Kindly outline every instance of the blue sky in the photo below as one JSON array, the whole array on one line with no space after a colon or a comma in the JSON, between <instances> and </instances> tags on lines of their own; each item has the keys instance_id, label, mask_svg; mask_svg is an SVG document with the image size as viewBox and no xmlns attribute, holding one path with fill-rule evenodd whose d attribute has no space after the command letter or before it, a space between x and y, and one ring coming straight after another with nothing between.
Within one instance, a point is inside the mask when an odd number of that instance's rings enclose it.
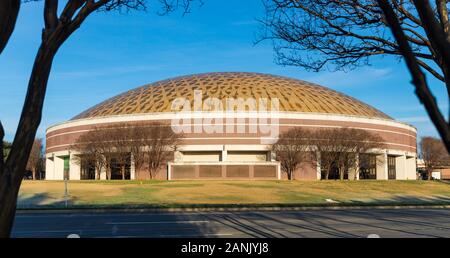
<instances>
[{"instance_id":1,"label":"blue sky","mask_svg":"<svg viewBox=\"0 0 450 258\"><path fill-rule=\"evenodd\" d=\"M42 122L38 132L39 137L45 137L45 130L49 125L67 120L99 102L122 92L145 84L175 76L197 73L220 71L236 71L257 72L288 76L321 84L352 96L377 108L398 120L412 124L418 128L420 136L437 134L418 100L410 83L410 78L403 63L388 57L373 59L373 65L348 72L307 72L297 67L285 67L275 64L271 42L264 42L255 46L254 42L261 28L255 19L263 17L263 8L260 0L231 0L227 1L207 0L202 7L195 6L190 14L183 16L180 12L163 17L155 15L156 10L151 8L146 12L117 13L94 13L60 50L55 59L49 81ZM5 128L7 140L11 140L14 136L22 106L31 68L40 40L41 30L43 26L42 3L29 3L22 6L15 31L6 49L0 57L0 118ZM444 86L435 80L430 81L442 108L448 107Z\"/></svg>"}]
</instances>

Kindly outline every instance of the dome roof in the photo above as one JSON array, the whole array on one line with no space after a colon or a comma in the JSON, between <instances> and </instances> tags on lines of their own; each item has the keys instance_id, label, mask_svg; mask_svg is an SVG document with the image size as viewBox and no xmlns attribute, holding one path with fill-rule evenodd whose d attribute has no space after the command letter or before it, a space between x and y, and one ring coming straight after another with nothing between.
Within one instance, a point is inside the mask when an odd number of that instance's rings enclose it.
<instances>
[{"instance_id":1,"label":"dome roof","mask_svg":"<svg viewBox=\"0 0 450 258\"><path fill-rule=\"evenodd\" d=\"M85 111L72 119L80 119L120 115L168 112L172 112L171 107L172 101L181 96L193 101L194 90L202 90L204 97L215 97L220 99L233 98L279 98L280 111L291 112L317 113L347 115L374 118L391 119L390 117L374 108L351 97L322 86L296 79L257 73L237 73L227 72L223 73L208 73L178 77L157 82L134 89L109 99Z\"/></svg>"}]
</instances>

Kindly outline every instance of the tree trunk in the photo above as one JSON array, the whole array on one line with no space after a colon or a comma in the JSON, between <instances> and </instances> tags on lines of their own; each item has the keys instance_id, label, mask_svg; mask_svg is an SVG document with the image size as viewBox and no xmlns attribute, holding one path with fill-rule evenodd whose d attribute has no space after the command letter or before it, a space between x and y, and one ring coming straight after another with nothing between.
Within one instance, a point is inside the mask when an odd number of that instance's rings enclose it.
<instances>
[{"instance_id":1,"label":"tree trunk","mask_svg":"<svg viewBox=\"0 0 450 258\"><path fill-rule=\"evenodd\" d=\"M95 168L95 180L100 180L101 174L101 169L99 165L98 164Z\"/></svg>"},{"instance_id":2,"label":"tree trunk","mask_svg":"<svg viewBox=\"0 0 450 258\"><path fill-rule=\"evenodd\" d=\"M328 167L326 170L325 176L325 180L329 180L330 169Z\"/></svg>"},{"instance_id":3,"label":"tree trunk","mask_svg":"<svg viewBox=\"0 0 450 258\"><path fill-rule=\"evenodd\" d=\"M428 180L432 180L432 174L433 170L428 170Z\"/></svg>"},{"instance_id":4,"label":"tree trunk","mask_svg":"<svg viewBox=\"0 0 450 258\"><path fill-rule=\"evenodd\" d=\"M122 180L125 180L125 165L121 165L121 168Z\"/></svg>"},{"instance_id":5,"label":"tree trunk","mask_svg":"<svg viewBox=\"0 0 450 258\"><path fill-rule=\"evenodd\" d=\"M35 180L36 180L36 169L32 169L32 179Z\"/></svg>"},{"instance_id":6,"label":"tree trunk","mask_svg":"<svg viewBox=\"0 0 450 258\"><path fill-rule=\"evenodd\" d=\"M288 170L287 173L288 180L292 180L292 171L290 170Z\"/></svg>"},{"instance_id":7,"label":"tree trunk","mask_svg":"<svg viewBox=\"0 0 450 258\"><path fill-rule=\"evenodd\" d=\"M354 178L355 182L357 180L359 180L359 174L360 170L359 167L355 166L355 173Z\"/></svg>"},{"instance_id":8,"label":"tree trunk","mask_svg":"<svg viewBox=\"0 0 450 258\"><path fill-rule=\"evenodd\" d=\"M0 3L0 55L8 43L8 42L13 32L16 22L20 7L21 0L2 0Z\"/></svg>"},{"instance_id":9,"label":"tree trunk","mask_svg":"<svg viewBox=\"0 0 450 258\"><path fill-rule=\"evenodd\" d=\"M148 170L150 178L151 179L153 179L152 170L149 164Z\"/></svg>"},{"instance_id":10,"label":"tree trunk","mask_svg":"<svg viewBox=\"0 0 450 258\"><path fill-rule=\"evenodd\" d=\"M340 169L339 167L339 172L340 180L343 181L345 176L345 168L341 167Z\"/></svg>"},{"instance_id":11,"label":"tree trunk","mask_svg":"<svg viewBox=\"0 0 450 258\"><path fill-rule=\"evenodd\" d=\"M49 76L54 56L58 48L55 44L43 41L36 56L29 82L26 96L24 104L14 140L8 157L2 171L0 171L0 205L1 217L0 236L9 237L15 212L18 190L25 173L26 166L36 134L37 129L41 121L43 105Z\"/></svg>"},{"instance_id":12,"label":"tree trunk","mask_svg":"<svg viewBox=\"0 0 450 258\"><path fill-rule=\"evenodd\" d=\"M16 209L17 197L20 186L20 182L15 182L11 175L10 171L3 171L4 173L1 181L0 182L0 238L5 238L9 237L13 226L14 221L14 217Z\"/></svg>"}]
</instances>

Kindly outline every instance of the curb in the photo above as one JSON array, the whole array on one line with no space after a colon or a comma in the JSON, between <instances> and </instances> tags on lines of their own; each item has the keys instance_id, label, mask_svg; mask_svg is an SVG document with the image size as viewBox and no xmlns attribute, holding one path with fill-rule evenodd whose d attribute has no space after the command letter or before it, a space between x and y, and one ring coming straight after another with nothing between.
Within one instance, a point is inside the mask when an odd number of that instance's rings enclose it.
<instances>
[{"instance_id":1,"label":"curb","mask_svg":"<svg viewBox=\"0 0 450 258\"><path fill-rule=\"evenodd\" d=\"M171 213L194 212L251 212L264 211L268 212L285 211L309 211L346 210L390 210L413 209L450 209L450 205L406 205L404 206L399 205L395 206L313 206L283 207L212 207L182 208L98 208L100 209L91 208L45 209L17 209L16 214L43 214L62 213L60 214L69 213L115 213Z\"/></svg>"}]
</instances>

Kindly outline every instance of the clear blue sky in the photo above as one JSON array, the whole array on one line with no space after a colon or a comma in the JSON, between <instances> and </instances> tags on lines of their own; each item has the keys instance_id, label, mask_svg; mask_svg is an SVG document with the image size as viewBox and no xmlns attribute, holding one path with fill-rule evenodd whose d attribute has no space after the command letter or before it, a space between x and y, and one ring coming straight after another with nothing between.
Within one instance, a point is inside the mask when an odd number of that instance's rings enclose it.
<instances>
[{"instance_id":1,"label":"clear blue sky","mask_svg":"<svg viewBox=\"0 0 450 258\"><path fill-rule=\"evenodd\" d=\"M319 73L307 72L297 67L283 67L274 63L274 56L270 42L254 45L255 40L260 29L256 19L263 17L263 8L260 0L230 0L226 1L206 0L202 8L194 7L192 13L185 16L177 13L164 17L155 15L156 9L151 9L146 12L116 13L94 13L60 50L56 57L50 77L41 126L38 132L38 137L44 137L46 129L49 125L67 120L99 102L122 92L145 84L179 75L218 71L235 71L258 72L287 76L318 83L350 95L375 107L400 121L409 123L417 127L420 135L437 135L435 130L414 93L413 87L409 84L410 78L403 64L391 58L376 58L371 67L362 67L356 70L347 72L323 72ZM37 50L43 25L42 3L29 3L22 6L15 31L6 49L0 57L0 118L5 127L7 140L12 140L16 129L33 60ZM443 85L435 81L431 82L442 107L446 109L448 105Z\"/></svg>"}]
</instances>

